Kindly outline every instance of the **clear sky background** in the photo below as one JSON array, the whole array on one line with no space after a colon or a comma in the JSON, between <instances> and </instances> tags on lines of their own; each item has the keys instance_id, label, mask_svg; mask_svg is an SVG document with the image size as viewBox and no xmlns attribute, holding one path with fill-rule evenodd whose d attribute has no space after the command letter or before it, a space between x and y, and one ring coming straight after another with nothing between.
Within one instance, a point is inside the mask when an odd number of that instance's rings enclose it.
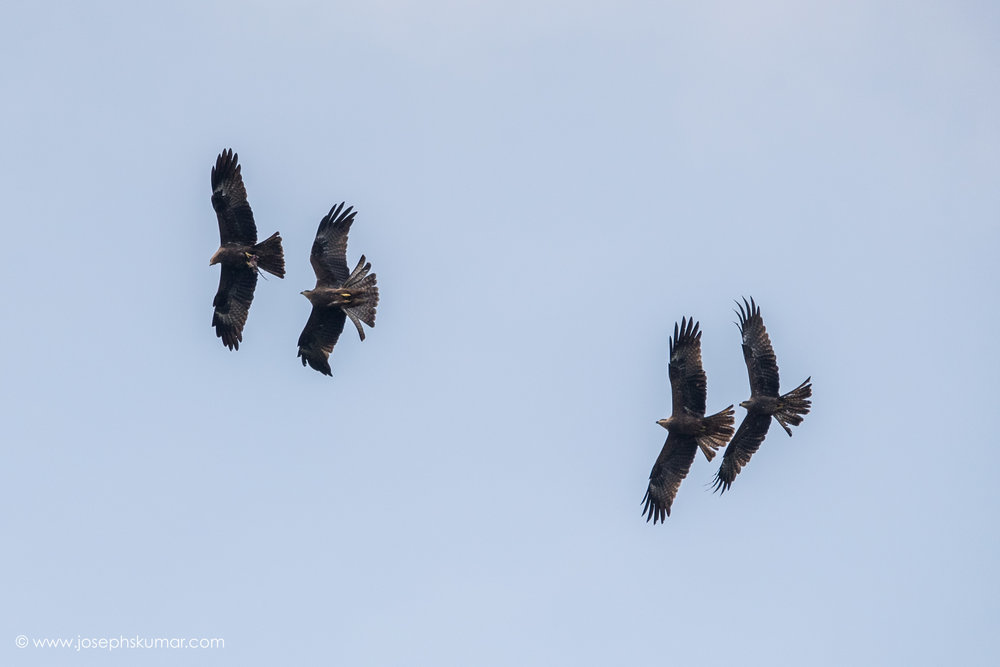
<instances>
[{"instance_id":1,"label":"clear sky background","mask_svg":"<svg viewBox=\"0 0 1000 667\"><path fill-rule=\"evenodd\" d=\"M1000 618L997 453L997 251L1000 246L1000 10L992 2L383 2L8 3L0 23L0 193L3 203L0 512L0 663L12 665L710 665L991 665ZM653 422L668 415L667 338L682 315L700 319L711 412L749 396L732 301L745 295L760 302L787 391L811 374L814 409L790 439L776 426L728 494L707 490L718 464L697 459L664 526L645 523L639 503L666 433ZM377 324L363 344L349 325L334 352L332 380L298 364L295 344L311 308L299 292L315 285L308 252L320 218L342 199L358 208L347 257L369 256L382 288ZM261 237L280 230L288 276L260 281L239 352L225 350L210 326L219 269L207 264L219 241L208 176L219 151L236 149ZM25 637L222 637L224 650L117 650L15 648Z\"/></svg>"}]
</instances>

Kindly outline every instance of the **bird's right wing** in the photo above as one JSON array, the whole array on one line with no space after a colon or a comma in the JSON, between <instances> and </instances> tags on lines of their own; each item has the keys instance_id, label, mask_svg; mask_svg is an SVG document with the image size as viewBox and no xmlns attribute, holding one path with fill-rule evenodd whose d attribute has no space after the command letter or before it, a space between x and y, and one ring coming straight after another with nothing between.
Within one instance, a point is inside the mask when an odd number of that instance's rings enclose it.
<instances>
[{"instance_id":1,"label":"bird's right wing","mask_svg":"<svg viewBox=\"0 0 1000 667\"><path fill-rule=\"evenodd\" d=\"M224 344L231 349L238 349L244 327L252 301L257 280L257 273L248 267L237 267L222 264L218 291L213 301L214 311L212 323L216 330L217 336L221 338Z\"/></svg>"},{"instance_id":2,"label":"bird's right wing","mask_svg":"<svg viewBox=\"0 0 1000 667\"><path fill-rule=\"evenodd\" d=\"M772 417L766 413L748 412L726 449L713 485L714 490L724 492L729 489L736 477L747 464L754 453L758 450L768 431Z\"/></svg>"},{"instance_id":3,"label":"bird's right wing","mask_svg":"<svg viewBox=\"0 0 1000 667\"><path fill-rule=\"evenodd\" d=\"M301 357L303 365L307 364L316 370L326 375L333 375L329 362L329 357L344 328L346 316L343 310L338 307L313 306L312 311L298 341L299 350L297 356Z\"/></svg>"},{"instance_id":4,"label":"bird's right wing","mask_svg":"<svg viewBox=\"0 0 1000 667\"><path fill-rule=\"evenodd\" d=\"M694 437L678 435L670 433L651 471L647 491L643 499L644 505L643 514L647 516L647 523L651 518L654 523L665 520L670 514L670 508L681 483L688 473L695 457L698 445Z\"/></svg>"}]
</instances>

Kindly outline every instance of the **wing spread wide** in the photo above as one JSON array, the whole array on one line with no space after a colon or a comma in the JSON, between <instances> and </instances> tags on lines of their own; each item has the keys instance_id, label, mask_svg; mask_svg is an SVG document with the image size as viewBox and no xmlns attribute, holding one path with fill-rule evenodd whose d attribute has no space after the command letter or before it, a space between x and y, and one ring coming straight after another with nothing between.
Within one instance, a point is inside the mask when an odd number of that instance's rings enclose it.
<instances>
[{"instance_id":1,"label":"wing spread wide","mask_svg":"<svg viewBox=\"0 0 1000 667\"><path fill-rule=\"evenodd\" d=\"M761 316L760 309L751 298L748 304L744 298L744 304L738 304L740 321L738 325L741 332L743 353L748 372L752 396L759 395L777 397L779 393L779 375L775 354Z\"/></svg>"},{"instance_id":2,"label":"wing spread wide","mask_svg":"<svg viewBox=\"0 0 1000 667\"><path fill-rule=\"evenodd\" d=\"M671 383L673 410L673 415L679 415L686 411L703 417L706 410L707 383L702 364L700 342L701 332L698 324L691 319L682 319L680 327L675 323L674 335L670 340L669 378Z\"/></svg>"},{"instance_id":3,"label":"wing spread wide","mask_svg":"<svg viewBox=\"0 0 1000 667\"><path fill-rule=\"evenodd\" d=\"M231 265L222 265L218 290L213 302L214 309L213 322L218 337L222 338L224 344L231 349L238 349L253 297L257 279L257 273L248 267L235 267Z\"/></svg>"},{"instance_id":4,"label":"wing spread wide","mask_svg":"<svg viewBox=\"0 0 1000 667\"><path fill-rule=\"evenodd\" d=\"M713 487L717 491L721 489L723 493L729 489L736 477L761 445L769 429L771 418L769 414L757 412L748 412L725 451L720 468L717 473Z\"/></svg>"},{"instance_id":5,"label":"wing spread wide","mask_svg":"<svg viewBox=\"0 0 1000 667\"><path fill-rule=\"evenodd\" d=\"M698 445L694 437L670 433L651 471L648 488L643 500L645 504L643 514L647 515L647 522L651 519L655 522L664 520L670 513L670 508L681 483L688 473L695 457Z\"/></svg>"},{"instance_id":6,"label":"wing spread wide","mask_svg":"<svg viewBox=\"0 0 1000 667\"><path fill-rule=\"evenodd\" d=\"M343 202L333 208L320 222L311 252L310 260L316 274L318 286L339 287L347 280L350 274L346 259L346 253L349 231L357 212L348 207L345 211Z\"/></svg>"},{"instance_id":7,"label":"wing spread wide","mask_svg":"<svg viewBox=\"0 0 1000 667\"><path fill-rule=\"evenodd\" d=\"M257 240L257 232L252 211L248 202L237 154L233 153L232 149L228 149L219 155L211 173L212 203L218 219L221 244L234 243L253 246Z\"/></svg>"},{"instance_id":8,"label":"wing spread wide","mask_svg":"<svg viewBox=\"0 0 1000 667\"><path fill-rule=\"evenodd\" d=\"M312 311L298 341L298 356L302 358L303 366L307 363L314 369L326 375L333 375L329 362L329 357L344 328L346 316L343 310L338 307L313 306Z\"/></svg>"}]
</instances>

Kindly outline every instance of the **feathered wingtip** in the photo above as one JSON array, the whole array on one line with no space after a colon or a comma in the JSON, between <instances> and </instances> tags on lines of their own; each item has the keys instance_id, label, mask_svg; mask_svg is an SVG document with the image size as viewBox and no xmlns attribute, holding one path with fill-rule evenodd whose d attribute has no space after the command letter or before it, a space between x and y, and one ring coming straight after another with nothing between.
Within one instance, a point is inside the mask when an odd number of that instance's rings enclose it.
<instances>
[{"instance_id":1,"label":"feathered wingtip","mask_svg":"<svg viewBox=\"0 0 1000 667\"><path fill-rule=\"evenodd\" d=\"M724 478L721 466L719 471L717 471L715 477L711 483L710 483L713 493L718 492L722 495L731 488L734 479Z\"/></svg>"},{"instance_id":2,"label":"feathered wingtip","mask_svg":"<svg viewBox=\"0 0 1000 667\"><path fill-rule=\"evenodd\" d=\"M242 341L242 332L237 328L222 320L217 312L213 313L212 325L215 329L217 337L222 339L223 344L232 351L238 350L240 342Z\"/></svg>"},{"instance_id":3,"label":"feathered wingtip","mask_svg":"<svg viewBox=\"0 0 1000 667\"><path fill-rule=\"evenodd\" d=\"M246 193L241 174L241 167L238 162L238 156L230 148L219 154L216 163L211 172L211 182L212 192L211 201L214 209L217 213L226 209L231 203L246 200Z\"/></svg>"},{"instance_id":4,"label":"feathered wingtip","mask_svg":"<svg viewBox=\"0 0 1000 667\"><path fill-rule=\"evenodd\" d=\"M325 237L330 230L341 232L348 231L353 223L357 213L351 206L344 209L346 202L342 202L331 208L328 214L322 218L316 235Z\"/></svg>"},{"instance_id":5,"label":"feathered wingtip","mask_svg":"<svg viewBox=\"0 0 1000 667\"><path fill-rule=\"evenodd\" d=\"M699 340L701 335L699 327L701 325L692 318L682 317L680 324L675 322L675 326L673 335L669 341L669 353L672 358L675 346L680 346L681 344Z\"/></svg>"},{"instance_id":6,"label":"feathered wingtip","mask_svg":"<svg viewBox=\"0 0 1000 667\"><path fill-rule=\"evenodd\" d=\"M646 522L653 521L654 525L658 522L665 522L666 518L670 515L670 505L661 505L654 497L649 487L641 502L644 506L642 513L643 516L646 516Z\"/></svg>"},{"instance_id":7,"label":"feathered wingtip","mask_svg":"<svg viewBox=\"0 0 1000 667\"><path fill-rule=\"evenodd\" d=\"M311 354L307 354L300 348L296 354L301 360L303 368L307 365L324 375L332 377L332 370L327 357L322 355Z\"/></svg>"},{"instance_id":8,"label":"feathered wingtip","mask_svg":"<svg viewBox=\"0 0 1000 667\"><path fill-rule=\"evenodd\" d=\"M238 159L238 154L234 153L232 149L230 148L224 150L217 156L217 160L211 171L211 183L213 192L217 191L225 181L240 175L240 167Z\"/></svg>"},{"instance_id":9,"label":"feathered wingtip","mask_svg":"<svg viewBox=\"0 0 1000 667\"><path fill-rule=\"evenodd\" d=\"M744 303L740 305L739 301L735 301L739 309L734 311L738 316L740 321L735 323L743 335L748 324L753 319L757 319L761 318L760 308L755 303L752 296L748 303L746 297L741 297Z\"/></svg>"}]
</instances>

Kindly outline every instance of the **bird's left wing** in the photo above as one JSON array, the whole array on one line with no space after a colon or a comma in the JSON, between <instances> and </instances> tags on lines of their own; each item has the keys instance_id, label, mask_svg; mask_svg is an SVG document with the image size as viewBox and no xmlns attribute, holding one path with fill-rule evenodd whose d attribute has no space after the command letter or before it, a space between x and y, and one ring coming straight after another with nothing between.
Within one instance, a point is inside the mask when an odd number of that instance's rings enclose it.
<instances>
[{"instance_id":1,"label":"bird's left wing","mask_svg":"<svg viewBox=\"0 0 1000 667\"><path fill-rule=\"evenodd\" d=\"M702 365L699 324L692 319L682 319L680 326L675 323L674 335L670 340L669 378L671 383L673 415L681 415L685 410L703 417L706 411L707 383L706 376Z\"/></svg>"},{"instance_id":2,"label":"bird's left wing","mask_svg":"<svg viewBox=\"0 0 1000 667\"><path fill-rule=\"evenodd\" d=\"M749 304L744 297L744 304L737 303L740 309L738 313L740 320L738 326L741 332L743 353L748 372L752 396L760 395L775 397L779 395L779 373L775 354L761 316L760 309L751 298Z\"/></svg>"},{"instance_id":3,"label":"bird's left wing","mask_svg":"<svg viewBox=\"0 0 1000 667\"><path fill-rule=\"evenodd\" d=\"M335 207L321 220L311 251L310 260L315 272L318 286L340 287L350 275L346 258L348 235L356 214L349 206L345 211L343 202Z\"/></svg>"},{"instance_id":4,"label":"bird's left wing","mask_svg":"<svg viewBox=\"0 0 1000 667\"><path fill-rule=\"evenodd\" d=\"M212 203L217 215L220 232L220 240L223 245L230 243L239 243L245 245L255 245L257 238L257 232L252 210L247 200L247 196L241 173L241 167L238 162L238 155L233 153L232 149L228 149L219 155L211 173Z\"/></svg>"}]
</instances>

